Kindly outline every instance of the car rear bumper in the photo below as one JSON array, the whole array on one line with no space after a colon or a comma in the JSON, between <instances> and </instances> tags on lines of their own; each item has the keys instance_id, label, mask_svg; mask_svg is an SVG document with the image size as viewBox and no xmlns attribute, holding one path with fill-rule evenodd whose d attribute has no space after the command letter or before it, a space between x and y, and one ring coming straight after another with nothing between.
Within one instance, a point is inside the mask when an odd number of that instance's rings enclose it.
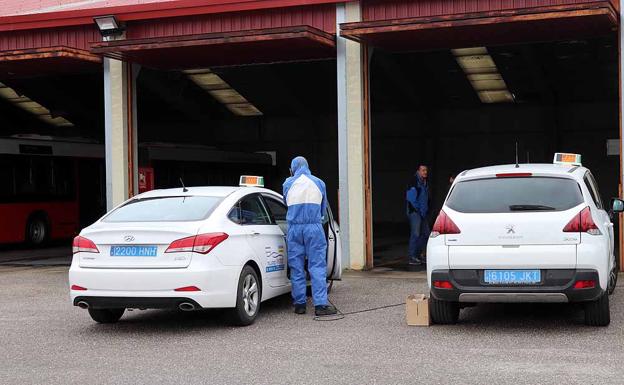
<instances>
[{"instance_id":1,"label":"car rear bumper","mask_svg":"<svg viewBox=\"0 0 624 385\"><path fill-rule=\"evenodd\" d=\"M101 307L150 308L176 308L182 302L191 302L202 308L227 308L235 306L238 281L241 269L239 266L224 266L214 262L213 266L192 267L181 269L108 269L82 268L73 264L69 272L69 284L81 286L87 290L70 290L72 304L77 305L77 298L87 298L92 302L88 305L94 308ZM175 289L196 285L199 291L175 291Z\"/></svg>"},{"instance_id":2,"label":"car rear bumper","mask_svg":"<svg viewBox=\"0 0 624 385\"><path fill-rule=\"evenodd\" d=\"M95 296L76 296L73 300L73 305L79 307L81 303L86 303L89 309L107 309L122 308L145 309L178 309L180 304L187 303L192 304L194 308L199 309L203 307L191 298L183 297L125 297L115 296L111 297Z\"/></svg>"},{"instance_id":3,"label":"car rear bumper","mask_svg":"<svg viewBox=\"0 0 624 385\"><path fill-rule=\"evenodd\" d=\"M543 302L547 303L560 302L582 302L596 300L603 292L599 284L599 275L596 270L566 269L542 269L543 282L537 285L525 286L510 286L488 285L483 282L483 270L469 269L464 270L452 269L450 270L434 270L431 274L431 282L438 281L449 281L454 288L443 288L431 287L431 295L438 300L475 303L484 302ZM595 280L596 286L592 288L574 289L574 284L580 280Z\"/></svg>"}]
</instances>

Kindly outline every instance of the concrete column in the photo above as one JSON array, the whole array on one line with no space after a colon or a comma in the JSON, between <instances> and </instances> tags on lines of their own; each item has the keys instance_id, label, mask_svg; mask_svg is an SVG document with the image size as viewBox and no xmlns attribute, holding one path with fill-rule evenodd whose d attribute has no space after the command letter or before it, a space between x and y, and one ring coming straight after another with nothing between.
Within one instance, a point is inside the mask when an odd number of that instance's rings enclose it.
<instances>
[{"instance_id":1,"label":"concrete column","mask_svg":"<svg viewBox=\"0 0 624 385\"><path fill-rule=\"evenodd\" d=\"M343 259L343 266L347 266L352 269L363 269L366 265L365 212L364 173L364 121L362 59L362 50L360 44L338 37L337 42L337 75L338 117L339 173L339 209L342 237ZM336 14L337 24L345 22L354 22L362 20L359 0L337 5Z\"/></svg>"},{"instance_id":2,"label":"concrete column","mask_svg":"<svg viewBox=\"0 0 624 385\"><path fill-rule=\"evenodd\" d=\"M118 60L104 58L104 93L105 115L105 154L107 210L110 210L127 199L137 191L137 151L136 124L135 81L138 70L133 70L132 65Z\"/></svg>"},{"instance_id":3,"label":"concrete column","mask_svg":"<svg viewBox=\"0 0 624 385\"><path fill-rule=\"evenodd\" d=\"M624 7L620 7L620 27L618 30L618 46L619 68L618 74L619 86L619 121L620 143L619 197L622 197L624 177L624 128L622 122L624 115L624 35L624 31L622 27L622 21L624 17ZM620 271L624 271L624 215L619 213L619 234L617 234L619 241L619 267Z\"/></svg>"}]
</instances>

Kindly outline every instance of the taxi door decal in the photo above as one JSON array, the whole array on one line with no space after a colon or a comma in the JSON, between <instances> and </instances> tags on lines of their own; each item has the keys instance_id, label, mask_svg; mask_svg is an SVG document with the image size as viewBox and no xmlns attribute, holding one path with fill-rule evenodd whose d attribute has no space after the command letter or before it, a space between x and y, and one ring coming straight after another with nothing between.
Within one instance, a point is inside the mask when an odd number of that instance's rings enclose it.
<instances>
[{"instance_id":1,"label":"taxi door decal","mask_svg":"<svg viewBox=\"0 0 624 385\"><path fill-rule=\"evenodd\" d=\"M272 272L283 271L285 268L284 257L285 259L285 248L283 245L279 245L276 250L271 246L265 246L265 252L267 261L266 266L266 272Z\"/></svg>"}]
</instances>

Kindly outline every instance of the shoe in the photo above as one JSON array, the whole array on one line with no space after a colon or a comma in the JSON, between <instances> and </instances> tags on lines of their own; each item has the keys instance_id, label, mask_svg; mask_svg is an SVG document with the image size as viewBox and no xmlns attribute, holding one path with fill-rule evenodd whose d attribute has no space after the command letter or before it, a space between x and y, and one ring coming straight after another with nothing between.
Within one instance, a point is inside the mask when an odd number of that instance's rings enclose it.
<instances>
[{"instance_id":1,"label":"shoe","mask_svg":"<svg viewBox=\"0 0 624 385\"><path fill-rule=\"evenodd\" d=\"M320 306L315 306L315 315L318 316L326 316L333 315L337 314L337 310L334 306L330 305L324 305Z\"/></svg>"},{"instance_id":2,"label":"shoe","mask_svg":"<svg viewBox=\"0 0 624 385\"><path fill-rule=\"evenodd\" d=\"M305 314L306 312L306 305L304 304L296 304L295 307L294 312L297 314Z\"/></svg>"},{"instance_id":3,"label":"shoe","mask_svg":"<svg viewBox=\"0 0 624 385\"><path fill-rule=\"evenodd\" d=\"M416 272L421 271L421 269L420 265L414 264L408 264L406 270L410 272Z\"/></svg>"}]
</instances>

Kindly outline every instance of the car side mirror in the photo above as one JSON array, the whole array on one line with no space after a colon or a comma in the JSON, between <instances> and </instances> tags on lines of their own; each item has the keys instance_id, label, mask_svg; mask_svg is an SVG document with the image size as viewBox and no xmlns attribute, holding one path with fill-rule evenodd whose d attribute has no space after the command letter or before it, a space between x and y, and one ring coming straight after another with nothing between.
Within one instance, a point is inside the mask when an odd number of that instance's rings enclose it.
<instances>
[{"instance_id":1,"label":"car side mirror","mask_svg":"<svg viewBox=\"0 0 624 385\"><path fill-rule=\"evenodd\" d=\"M611 214L624 212L624 200L617 198L612 198L611 203Z\"/></svg>"}]
</instances>

